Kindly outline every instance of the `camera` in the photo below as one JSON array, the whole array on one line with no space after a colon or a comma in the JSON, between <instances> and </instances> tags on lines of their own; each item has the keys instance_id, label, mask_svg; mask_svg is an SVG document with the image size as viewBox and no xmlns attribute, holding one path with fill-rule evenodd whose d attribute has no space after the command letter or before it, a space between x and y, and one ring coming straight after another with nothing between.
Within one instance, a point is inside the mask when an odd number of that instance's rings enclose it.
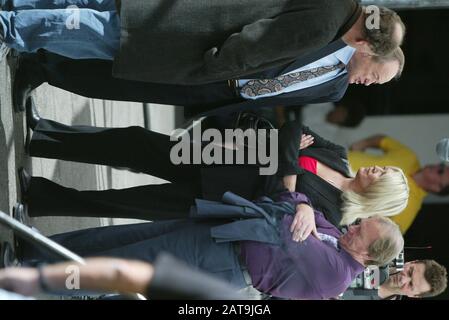
<instances>
[{"instance_id":1,"label":"camera","mask_svg":"<svg viewBox=\"0 0 449 320\"><path fill-rule=\"evenodd\" d=\"M389 275L389 269L393 268L397 271L402 271L404 267L405 260L404 259L404 249L398 255L391 263L386 266L379 267L372 265L365 268L365 270L354 279L349 288L354 289L367 289L369 290L378 289L379 286L388 279Z\"/></svg>"}]
</instances>

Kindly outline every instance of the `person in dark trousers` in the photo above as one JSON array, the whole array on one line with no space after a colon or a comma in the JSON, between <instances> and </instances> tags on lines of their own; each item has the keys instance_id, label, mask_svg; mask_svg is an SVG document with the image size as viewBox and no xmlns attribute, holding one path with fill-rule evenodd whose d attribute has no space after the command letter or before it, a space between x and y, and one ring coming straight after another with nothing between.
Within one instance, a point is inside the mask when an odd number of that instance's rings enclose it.
<instances>
[{"instance_id":1,"label":"person in dark trousers","mask_svg":"<svg viewBox=\"0 0 449 320\"><path fill-rule=\"evenodd\" d=\"M387 218L376 216L361 220L360 224L351 226L345 235L327 221L320 212L313 210L307 197L299 193L284 192L277 196L276 202L266 196L252 202L227 191L220 202L197 199L190 212L191 219L93 228L55 235L51 239L82 256L108 256L152 262L160 251L167 251L190 265L225 280L239 289L254 288L261 293L285 298L304 299L325 299L338 295L346 289L357 274L363 271L365 265L382 265L388 263L402 250L403 240L398 227ZM20 246L22 264L32 264L55 260L49 254L30 244L23 242ZM310 237L300 238L307 228L301 225L292 229L299 216L305 216L312 228Z\"/></svg>"},{"instance_id":2,"label":"person in dark trousers","mask_svg":"<svg viewBox=\"0 0 449 320\"><path fill-rule=\"evenodd\" d=\"M74 86L69 76L62 84L76 92L91 91L91 85L108 88L112 92L121 92L121 100L127 100L196 107L191 113L225 114L247 109L283 105L294 105L339 100L343 95L349 83L372 84L382 84L401 74L404 58L399 48L406 30L396 13L381 7L378 12L368 13L353 0L336 1L320 0L244 2L237 5L232 1L215 1L205 8L203 4L184 3L178 0L175 5L165 8L178 19L169 19L153 11L161 8L161 2L123 1L120 11L120 20L108 0L101 3L109 9L90 8L81 3L80 18L93 15L81 28L60 33L56 32L56 40L53 44L51 30L45 30L45 36L39 37L45 43L33 42L34 49L45 48L53 52L78 58L94 58L107 59L102 53L116 58L113 63L95 70L99 62L84 67L84 80L105 69L106 80L112 76L133 81L121 88L123 82L83 80ZM23 110L26 98L27 88L33 81L19 72L14 87L14 104L17 111ZM88 40L81 38L83 45L73 46L78 31L90 30L92 21L97 21ZM22 23L38 20L36 11L28 20L26 16L32 14L25 9L20 12ZM372 14L379 15L379 27L366 27ZM105 24L106 31L102 29L98 41L88 41L97 34L96 25ZM52 14L52 10L45 10L45 6L37 2L41 15ZM5 14L5 27L15 17L13 13ZM70 50L64 50L65 37L72 39ZM285 41L285 33L296 33L291 41ZM65 10L60 10L48 19L56 19ZM120 39L121 43L120 50L109 43L118 43ZM13 40L13 36L5 36L5 43ZM192 23L196 13L200 16L199 20ZM80 50L85 51L83 56L75 54ZM226 23L221 19L229 13ZM138 86L127 92L126 87ZM121 34L115 29L121 24ZM33 27L25 28L29 32ZM325 20L320 21L321 14Z\"/></svg>"},{"instance_id":3,"label":"person in dark trousers","mask_svg":"<svg viewBox=\"0 0 449 320\"><path fill-rule=\"evenodd\" d=\"M344 45L344 41L338 40L298 61L294 65L286 67L282 72L289 72L293 74L281 87L285 88L277 91L272 88L281 78L268 82L237 80L217 82L201 85L179 85L116 79L111 76L111 62L97 60L72 60L47 54L45 60L24 58L20 61L14 82L13 98L16 111L22 111L30 92L45 81L62 89L93 98L120 100L174 105L187 107L188 116L197 115L223 115L245 110L253 110L280 105L284 106L333 101L337 101L342 98L349 84L382 84L400 77L405 63L405 58L400 47L388 56L369 56ZM280 71L271 71L272 75L260 76L264 77L274 77Z\"/></svg>"},{"instance_id":4,"label":"person in dark trousers","mask_svg":"<svg viewBox=\"0 0 449 320\"><path fill-rule=\"evenodd\" d=\"M100 128L85 126L68 126L38 117L35 107L31 99L27 105L27 122L33 131L27 150L31 156L129 168L167 180L171 182L157 185L147 185L118 190L82 191L64 187L44 178L27 176L25 171L21 169L20 180L22 196L27 205L16 208L15 213L19 217L29 215L33 217L45 215L123 217L153 220L185 218L195 199L220 200L223 192L230 191L251 200L266 195L276 195L286 189L303 193L310 197L314 207L322 211L332 224L339 227L344 218L345 224L349 224L360 218L372 215L389 215L397 213L407 204L408 188L405 177L400 170L393 168L363 168L354 178L349 170L345 149L318 136L297 121L287 122L279 132L278 171L266 177L260 174L261 164L227 164L213 165L173 164L170 155L172 147L179 142L170 140L169 136L146 130L140 127L118 128ZM315 159L315 171L300 164L301 156Z\"/></svg>"},{"instance_id":5,"label":"person in dark trousers","mask_svg":"<svg viewBox=\"0 0 449 320\"><path fill-rule=\"evenodd\" d=\"M123 0L87 0L54 1L42 0L21 1L8 1L8 8L0 13L0 28L1 42L21 52L34 52L40 48L75 59L95 59L114 60L113 73L116 77L147 82L192 85L237 79L249 79L250 75L276 68L284 69L288 65L338 39L343 39L346 44L367 54L388 55L401 44L405 33L405 28L397 14L385 8L379 7L374 10L366 10L354 0L342 0L338 2L330 0L249 0L237 3L232 0L212 0L206 3L182 0L163 1Z\"/></svg>"}]
</instances>

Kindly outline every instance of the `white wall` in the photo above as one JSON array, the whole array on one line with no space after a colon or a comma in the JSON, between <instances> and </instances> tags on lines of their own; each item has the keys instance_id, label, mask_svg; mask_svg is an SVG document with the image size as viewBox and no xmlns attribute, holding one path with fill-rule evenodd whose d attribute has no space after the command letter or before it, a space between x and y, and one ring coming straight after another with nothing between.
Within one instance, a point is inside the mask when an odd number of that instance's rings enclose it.
<instances>
[{"instance_id":1,"label":"white wall","mask_svg":"<svg viewBox=\"0 0 449 320\"><path fill-rule=\"evenodd\" d=\"M436 143L442 138L449 137L449 114L434 114L430 115L385 116L370 116L365 119L359 128L355 129L339 129L333 141L348 147L350 143L374 134L382 133L393 137L414 150L417 154L422 165L439 162L440 161L435 152ZM428 196L425 202L449 202L449 197L444 197Z\"/></svg>"}]
</instances>

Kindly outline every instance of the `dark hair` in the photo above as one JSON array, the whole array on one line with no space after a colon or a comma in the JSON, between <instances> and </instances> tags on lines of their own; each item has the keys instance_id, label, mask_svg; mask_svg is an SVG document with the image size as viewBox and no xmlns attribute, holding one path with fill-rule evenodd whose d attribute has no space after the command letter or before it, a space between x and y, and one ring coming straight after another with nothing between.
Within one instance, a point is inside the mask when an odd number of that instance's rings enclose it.
<instances>
[{"instance_id":1,"label":"dark hair","mask_svg":"<svg viewBox=\"0 0 449 320\"><path fill-rule=\"evenodd\" d=\"M447 286L447 272L445 267L439 264L434 260L418 260L414 263L421 263L425 265L424 277L426 281L429 285L431 289L427 292L420 294L419 297L433 297L438 295L445 291Z\"/></svg>"},{"instance_id":2,"label":"dark hair","mask_svg":"<svg viewBox=\"0 0 449 320\"><path fill-rule=\"evenodd\" d=\"M405 36L406 28L399 15L395 12L387 8L383 7L376 7L379 9L380 19L379 28L373 28L371 29L367 28L366 23L364 25L364 35L366 40L368 41L373 52L378 55L387 55L391 53L394 49L401 45L403 41L403 37L399 39L395 39L395 34L396 26L399 25L403 32L404 37ZM368 18L368 13L364 7L365 23Z\"/></svg>"}]
</instances>

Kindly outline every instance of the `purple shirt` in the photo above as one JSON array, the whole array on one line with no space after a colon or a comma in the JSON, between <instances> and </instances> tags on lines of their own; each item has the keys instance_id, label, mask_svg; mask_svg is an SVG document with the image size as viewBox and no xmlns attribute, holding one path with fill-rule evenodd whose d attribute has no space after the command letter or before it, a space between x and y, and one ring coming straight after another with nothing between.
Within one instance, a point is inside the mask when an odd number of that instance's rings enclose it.
<instances>
[{"instance_id":1,"label":"purple shirt","mask_svg":"<svg viewBox=\"0 0 449 320\"><path fill-rule=\"evenodd\" d=\"M295 299L326 299L338 296L347 289L355 277L364 270L364 266L359 263L344 249L337 249L326 242L320 241L313 236L309 236L304 242L295 242L291 239L292 235L289 229L294 217L290 215L284 215L281 227L282 246L278 246L251 241L245 241L241 243L242 255L252 279L254 287L261 291L277 297ZM338 229L326 220L321 212L315 211L315 220L318 232L339 238L342 234ZM278 201L289 201L296 205L300 203L310 203L305 195L294 192L292 193L284 193L279 196Z\"/></svg>"}]
</instances>

